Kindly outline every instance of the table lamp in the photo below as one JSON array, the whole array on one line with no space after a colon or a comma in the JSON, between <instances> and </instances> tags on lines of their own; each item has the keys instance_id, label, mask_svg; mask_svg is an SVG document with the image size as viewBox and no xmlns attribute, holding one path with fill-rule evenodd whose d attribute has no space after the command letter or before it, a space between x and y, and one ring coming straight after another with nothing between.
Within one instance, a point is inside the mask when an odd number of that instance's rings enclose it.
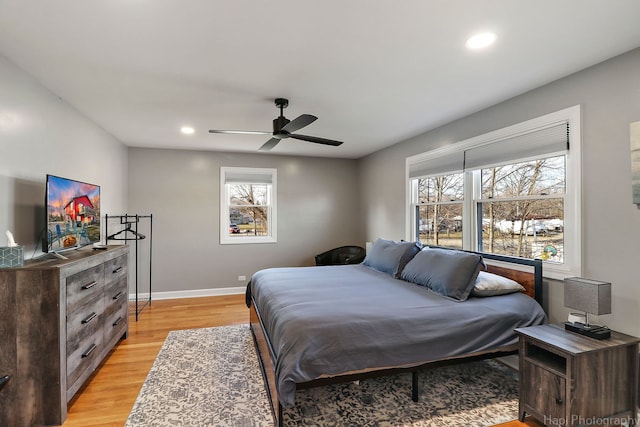
<instances>
[{"instance_id":1,"label":"table lamp","mask_svg":"<svg viewBox=\"0 0 640 427\"><path fill-rule=\"evenodd\" d=\"M585 322L565 322L565 329L569 331L597 339L606 339L610 337L611 332L607 327L589 324L588 314L602 315L611 313L611 283L577 277L564 278L564 306L585 312Z\"/></svg>"}]
</instances>

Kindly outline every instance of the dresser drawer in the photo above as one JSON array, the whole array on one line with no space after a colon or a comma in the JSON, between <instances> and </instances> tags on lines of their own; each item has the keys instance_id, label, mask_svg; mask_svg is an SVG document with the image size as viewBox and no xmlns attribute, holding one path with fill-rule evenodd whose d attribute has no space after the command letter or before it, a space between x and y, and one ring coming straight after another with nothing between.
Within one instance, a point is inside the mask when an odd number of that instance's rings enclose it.
<instances>
[{"instance_id":1,"label":"dresser drawer","mask_svg":"<svg viewBox=\"0 0 640 427\"><path fill-rule=\"evenodd\" d=\"M68 355L83 346L87 338L93 335L101 329L104 317L104 300L102 295L98 295L93 300L89 300L87 304L83 305L81 310L76 311L67 316L67 339L66 343Z\"/></svg>"},{"instance_id":2,"label":"dresser drawer","mask_svg":"<svg viewBox=\"0 0 640 427\"><path fill-rule=\"evenodd\" d=\"M94 363L101 353L104 340L103 332L102 328L96 328L93 333L80 342L78 347L72 352L68 348L67 359L67 389L77 389L74 384L79 380L84 381L88 375L88 371L92 372L94 368Z\"/></svg>"},{"instance_id":3,"label":"dresser drawer","mask_svg":"<svg viewBox=\"0 0 640 427\"><path fill-rule=\"evenodd\" d=\"M68 277L66 280L66 311L68 316L72 312L77 310L88 301L98 295L102 295L104 282L104 264L99 265Z\"/></svg>"},{"instance_id":4,"label":"dresser drawer","mask_svg":"<svg viewBox=\"0 0 640 427\"><path fill-rule=\"evenodd\" d=\"M125 277L119 281L112 284L106 287L104 294L104 298L105 314L109 315L120 307L120 305L124 303L125 305L128 300L127 290L127 281Z\"/></svg>"},{"instance_id":5,"label":"dresser drawer","mask_svg":"<svg viewBox=\"0 0 640 427\"><path fill-rule=\"evenodd\" d=\"M105 315L104 332L104 338L105 342L108 342L116 336L120 337L128 330L128 305L126 301L122 301L115 311L108 315Z\"/></svg>"},{"instance_id":6,"label":"dresser drawer","mask_svg":"<svg viewBox=\"0 0 640 427\"><path fill-rule=\"evenodd\" d=\"M104 263L104 270L105 284L108 286L116 282L122 281L127 279L128 259L128 255L124 255L108 261Z\"/></svg>"}]
</instances>

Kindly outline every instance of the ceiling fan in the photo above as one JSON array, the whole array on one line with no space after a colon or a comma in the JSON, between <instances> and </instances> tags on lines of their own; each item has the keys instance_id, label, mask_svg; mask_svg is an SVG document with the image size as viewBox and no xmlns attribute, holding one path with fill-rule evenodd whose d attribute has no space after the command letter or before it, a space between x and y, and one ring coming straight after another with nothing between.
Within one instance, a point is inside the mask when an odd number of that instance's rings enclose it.
<instances>
[{"instance_id":1,"label":"ceiling fan","mask_svg":"<svg viewBox=\"0 0 640 427\"><path fill-rule=\"evenodd\" d=\"M278 144L283 139L291 138L304 141L321 144L335 146L341 145L344 142L294 133L300 129L307 126L317 120L317 117L307 114L303 114L291 121L284 117L283 111L288 105L288 99L282 98L275 98L275 106L280 109L280 116L273 120L273 132L261 131L223 130L209 130L209 133L240 134L258 134L273 135L270 139L259 148L259 151L266 151L270 150Z\"/></svg>"}]
</instances>

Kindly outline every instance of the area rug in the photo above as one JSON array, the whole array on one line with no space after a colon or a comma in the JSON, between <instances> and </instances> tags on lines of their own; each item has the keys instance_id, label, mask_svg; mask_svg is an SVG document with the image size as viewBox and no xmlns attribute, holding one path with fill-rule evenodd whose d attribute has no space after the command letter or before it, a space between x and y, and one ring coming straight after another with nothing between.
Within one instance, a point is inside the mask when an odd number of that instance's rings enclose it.
<instances>
[{"instance_id":1,"label":"area rug","mask_svg":"<svg viewBox=\"0 0 640 427\"><path fill-rule=\"evenodd\" d=\"M297 426L448 427L461 425L483 427L516 419L518 411L518 374L496 361L481 361L427 370L420 373L420 402L411 401L411 377L409 373L296 391L296 407L284 410L284 426ZM169 333L141 389L126 423L125 427L187 426L192 427L216 426L235 427L273 426L273 418L248 324L221 327L174 331Z\"/></svg>"}]
</instances>

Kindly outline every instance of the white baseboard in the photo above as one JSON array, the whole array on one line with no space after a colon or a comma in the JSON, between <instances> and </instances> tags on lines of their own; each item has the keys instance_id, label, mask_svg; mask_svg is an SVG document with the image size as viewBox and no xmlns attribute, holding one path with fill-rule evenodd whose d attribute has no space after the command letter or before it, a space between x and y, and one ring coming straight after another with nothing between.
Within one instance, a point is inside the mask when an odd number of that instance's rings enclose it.
<instances>
[{"instance_id":1,"label":"white baseboard","mask_svg":"<svg viewBox=\"0 0 640 427\"><path fill-rule=\"evenodd\" d=\"M244 294L246 290L246 286L239 287L217 288L193 290L177 291L155 292L151 293L152 300L162 300L171 299L190 298L212 296L216 296L233 295ZM138 293L138 300L148 300L148 293ZM129 301L135 301L135 294L129 294Z\"/></svg>"}]
</instances>

